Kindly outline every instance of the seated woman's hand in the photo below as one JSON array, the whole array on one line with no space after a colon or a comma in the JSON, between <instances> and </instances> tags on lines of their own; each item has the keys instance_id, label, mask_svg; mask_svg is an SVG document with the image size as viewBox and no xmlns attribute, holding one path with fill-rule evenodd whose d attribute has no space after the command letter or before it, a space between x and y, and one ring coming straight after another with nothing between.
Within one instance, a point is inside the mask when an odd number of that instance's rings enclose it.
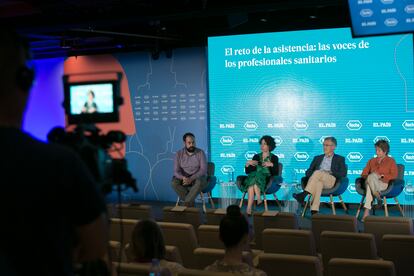
<instances>
[{"instance_id":1,"label":"seated woman's hand","mask_svg":"<svg viewBox=\"0 0 414 276\"><path fill-rule=\"evenodd\" d=\"M246 163L246 167L249 166L257 166L258 162L259 161L253 160L248 160Z\"/></svg>"},{"instance_id":2,"label":"seated woman's hand","mask_svg":"<svg viewBox=\"0 0 414 276\"><path fill-rule=\"evenodd\" d=\"M273 163L269 161L265 162L263 162L262 165L264 167L273 167Z\"/></svg>"}]
</instances>

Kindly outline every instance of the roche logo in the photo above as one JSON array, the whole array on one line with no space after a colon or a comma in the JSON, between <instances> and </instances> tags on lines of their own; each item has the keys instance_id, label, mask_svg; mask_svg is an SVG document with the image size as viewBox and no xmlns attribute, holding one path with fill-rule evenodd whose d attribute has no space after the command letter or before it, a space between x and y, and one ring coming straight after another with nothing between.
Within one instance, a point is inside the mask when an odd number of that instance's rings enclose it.
<instances>
[{"instance_id":1,"label":"roche logo","mask_svg":"<svg viewBox=\"0 0 414 276\"><path fill-rule=\"evenodd\" d=\"M319 139L319 143L322 144L323 144L324 141L326 137L331 137L329 136L323 136Z\"/></svg>"},{"instance_id":2,"label":"roche logo","mask_svg":"<svg viewBox=\"0 0 414 276\"><path fill-rule=\"evenodd\" d=\"M397 25L398 24L398 20L395 18L387 18L384 22L385 25L389 27L393 27Z\"/></svg>"},{"instance_id":3,"label":"roche logo","mask_svg":"<svg viewBox=\"0 0 414 276\"><path fill-rule=\"evenodd\" d=\"M355 184L349 184L348 188L347 188L350 193L355 194L357 193L356 189Z\"/></svg>"},{"instance_id":4,"label":"roche logo","mask_svg":"<svg viewBox=\"0 0 414 276\"><path fill-rule=\"evenodd\" d=\"M220 140L220 143L224 146L231 146L233 144L234 140L231 136L222 136Z\"/></svg>"},{"instance_id":5,"label":"roche logo","mask_svg":"<svg viewBox=\"0 0 414 276\"><path fill-rule=\"evenodd\" d=\"M414 120L405 120L402 125L405 130L414 130Z\"/></svg>"},{"instance_id":6,"label":"roche logo","mask_svg":"<svg viewBox=\"0 0 414 276\"><path fill-rule=\"evenodd\" d=\"M308 153L304 152L296 152L294 155L294 157L297 161L302 162L306 161L310 158L309 157Z\"/></svg>"},{"instance_id":7,"label":"roche logo","mask_svg":"<svg viewBox=\"0 0 414 276\"><path fill-rule=\"evenodd\" d=\"M309 126L307 122L305 121L296 121L293 125L293 127L297 130L307 130Z\"/></svg>"},{"instance_id":8,"label":"roche logo","mask_svg":"<svg viewBox=\"0 0 414 276\"><path fill-rule=\"evenodd\" d=\"M373 11L370 9L363 9L360 11L360 15L363 17L371 17L373 15Z\"/></svg>"},{"instance_id":9,"label":"roche logo","mask_svg":"<svg viewBox=\"0 0 414 276\"><path fill-rule=\"evenodd\" d=\"M257 155L257 152L255 151L247 151L244 156L245 156L246 160L251 160L256 153Z\"/></svg>"},{"instance_id":10,"label":"roche logo","mask_svg":"<svg viewBox=\"0 0 414 276\"><path fill-rule=\"evenodd\" d=\"M414 195L414 185L411 185L409 184L405 186L404 189L404 193L407 195L412 195L410 196Z\"/></svg>"},{"instance_id":11,"label":"roche logo","mask_svg":"<svg viewBox=\"0 0 414 276\"><path fill-rule=\"evenodd\" d=\"M389 143L390 143L390 139L386 136L376 136L373 141L375 143L379 141L380 140L384 140L388 142Z\"/></svg>"},{"instance_id":12,"label":"roche logo","mask_svg":"<svg viewBox=\"0 0 414 276\"><path fill-rule=\"evenodd\" d=\"M406 13L414 13L414 5L407 5L404 9Z\"/></svg>"},{"instance_id":13,"label":"roche logo","mask_svg":"<svg viewBox=\"0 0 414 276\"><path fill-rule=\"evenodd\" d=\"M351 152L347 155L347 159L351 162L359 162L363 159L363 155L361 153L357 152Z\"/></svg>"},{"instance_id":14,"label":"roche logo","mask_svg":"<svg viewBox=\"0 0 414 276\"><path fill-rule=\"evenodd\" d=\"M224 175L225 174L233 173L235 171L233 167L234 166L228 165L224 165L221 167L221 171Z\"/></svg>"},{"instance_id":15,"label":"roche logo","mask_svg":"<svg viewBox=\"0 0 414 276\"><path fill-rule=\"evenodd\" d=\"M346 125L349 130L360 130L362 127L362 123L358 120L350 120Z\"/></svg>"},{"instance_id":16,"label":"roche logo","mask_svg":"<svg viewBox=\"0 0 414 276\"><path fill-rule=\"evenodd\" d=\"M249 131L253 131L257 130L258 126L258 124L254 121L246 121L244 125L245 130Z\"/></svg>"},{"instance_id":17,"label":"roche logo","mask_svg":"<svg viewBox=\"0 0 414 276\"><path fill-rule=\"evenodd\" d=\"M278 146L282 144L283 143L283 139L279 136L272 136L275 140L276 145Z\"/></svg>"},{"instance_id":18,"label":"roche logo","mask_svg":"<svg viewBox=\"0 0 414 276\"><path fill-rule=\"evenodd\" d=\"M414 152L406 152L403 156L404 161L407 162L414 162Z\"/></svg>"}]
</instances>

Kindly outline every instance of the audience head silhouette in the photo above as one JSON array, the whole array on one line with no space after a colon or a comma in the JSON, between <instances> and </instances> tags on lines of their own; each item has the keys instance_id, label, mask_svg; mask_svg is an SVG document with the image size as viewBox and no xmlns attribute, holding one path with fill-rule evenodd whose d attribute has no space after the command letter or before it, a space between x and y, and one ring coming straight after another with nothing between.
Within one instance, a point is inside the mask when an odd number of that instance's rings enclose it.
<instances>
[{"instance_id":1,"label":"audience head silhouette","mask_svg":"<svg viewBox=\"0 0 414 276\"><path fill-rule=\"evenodd\" d=\"M151 220L140 220L136 225L132 233L131 242L131 248L133 256L136 260L146 260L150 261L155 258L158 259L164 259L166 252L164 240L161 230L157 223Z\"/></svg>"},{"instance_id":2,"label":"audience head silhouette","mask_svg":"<svg viewBox=\"0 0 414 276\"><path fill-rule=\"evenodd\" d=\"M220 224L220 238L224 244L226 248L231 248L236 247L242 243L246 242L248 238L249 228L248 223L246 219L242 213L239 207L235 205L230 205L227 209L227 213L221 221Z\"/></svg>"}]
</instances>

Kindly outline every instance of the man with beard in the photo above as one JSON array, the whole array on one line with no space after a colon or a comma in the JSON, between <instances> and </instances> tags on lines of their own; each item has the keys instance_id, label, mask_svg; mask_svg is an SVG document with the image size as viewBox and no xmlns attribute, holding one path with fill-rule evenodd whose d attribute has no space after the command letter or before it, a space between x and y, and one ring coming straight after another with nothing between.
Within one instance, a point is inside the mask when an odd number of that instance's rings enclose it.
<instances>
[{"instance_id":1,"label":"man with beard","mask_svg":"<svg viewBox=\"0 0 414 276\"><path fill-rule=\"evenodd\" d=\"M184 202L185 206L193 206L196 197L207 184L207 166L206 157L204 151L196 147L195 136L191 133L187 133L183 135L184 148L178 151L177 151L174 162L174 175L172 181L172 186L180 198L180 200Z\"/></svg>"}]
</instances>

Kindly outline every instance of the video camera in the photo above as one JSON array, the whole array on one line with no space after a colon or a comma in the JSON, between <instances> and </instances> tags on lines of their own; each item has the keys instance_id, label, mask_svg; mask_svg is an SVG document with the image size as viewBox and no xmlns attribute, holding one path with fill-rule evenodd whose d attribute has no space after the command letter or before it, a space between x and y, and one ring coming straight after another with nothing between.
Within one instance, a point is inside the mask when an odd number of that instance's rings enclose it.
<instances>
[{"instance_id":1,"label":"video camera","mask_svg":"<svg viewBox=\"0 0 414 276\"><path fill-rule=\"evenodd\" d=\"M106 134L101 134L101 130L95 126L95 123L119 122L119 106L123 104L123 100L120 94L120 81L123 73L113 72L114 78L106 80L92 81L72 81L78 77L85 74L69 75L63 76L64 88L64 100L63 104L69 124L76 124L75 131L67 131L63 128L59 127L53 128L47 135L48 141L68 146L77 152L81 158L85 163L95 178L101 189L105 194L111 192L113 186L117 186L120 190L121 185L125 185L126 188L131 187L136 193L138 190L136 181L128 170L127 165L127 161L123 158L114 158L110 156L109 151L119 151L119 148L113 148L115 144L121 144L125 142L127 136L121 131L110 131Z\"/></svg>"}]
</instances>

